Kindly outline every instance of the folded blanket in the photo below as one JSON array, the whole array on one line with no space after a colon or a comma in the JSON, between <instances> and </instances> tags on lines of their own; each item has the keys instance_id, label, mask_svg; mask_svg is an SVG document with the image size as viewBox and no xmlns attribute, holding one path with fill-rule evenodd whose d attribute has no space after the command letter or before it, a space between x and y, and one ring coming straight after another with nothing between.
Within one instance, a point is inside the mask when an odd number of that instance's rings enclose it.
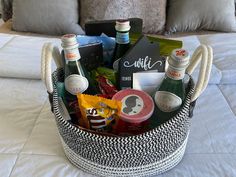
<instances>
[{"instance_id":1,"label":"folded blanket","mask_svg":"<svg viewBox=\"0 0 236 177\"><path fill-rule=\"evenodd\" d=\"M40 79L40 70L41 50L44 43L49 42L53 43L55 45L60 46L60 39L52 38L33 37L25 36L13 35L1 34L0 32L0 77L26 78L35 79Z\"/></svg>"}]
</instances>

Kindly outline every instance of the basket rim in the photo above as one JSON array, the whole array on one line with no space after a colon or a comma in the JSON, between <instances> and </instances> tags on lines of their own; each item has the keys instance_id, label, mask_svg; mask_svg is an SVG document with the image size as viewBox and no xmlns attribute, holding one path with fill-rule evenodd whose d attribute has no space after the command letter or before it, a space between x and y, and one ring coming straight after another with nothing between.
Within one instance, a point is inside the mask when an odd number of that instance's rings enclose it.
<instances>
[{"instance_id":1,"label":"basket rim","mask_svg":"<svg viewBox=\"0 0 236 177\"><path fill-rule=\"evenodd\" d=\"M186 111L189 111L189 107L191 102L191 97L194 90L194 82L191 76L190 77L190 89L186 97L184 105L183 105L181 110L171 119L153 129L148 131L141 134L128 136L109 136L97 134L81 129L78 127L73 125L63 118L60 111L59 106L58 99L58 95L56 86L57 80L57 73L61 70L57 70L52 73L53 79L53 108L56 120L57 119L66 127L75 133L90 139L90 140L95 141L116 141L116 140L120 142L122 140L126 142L131 140L132 141L139 141L142 139L146 139L152 135L153 133L157 133L159 132L166 127L167 123L174 123L176 119L178 119L181 115L186 114Z\"/></svg>"}]
</instances>

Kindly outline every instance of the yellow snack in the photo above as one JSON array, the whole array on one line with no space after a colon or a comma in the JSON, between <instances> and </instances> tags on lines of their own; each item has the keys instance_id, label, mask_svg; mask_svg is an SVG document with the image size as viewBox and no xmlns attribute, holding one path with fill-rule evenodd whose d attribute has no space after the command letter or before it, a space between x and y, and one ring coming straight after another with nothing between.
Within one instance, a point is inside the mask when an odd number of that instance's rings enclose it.
<instances>
[{"instance_id":1,"label":"yellow snack","mask_svg":"<svg viewBox=\"0 0 236 177\"><path fill-rule=\"evenodd\" d=\"M78 94L77 96L81 113L83 119L85 123L86 121L85 128L93 130L106 131L110 132L112 128L112 123L118 118L121 111L122 103L119 101L106 99L101 97L83 94Z\"/></svg>"}]
</instances>

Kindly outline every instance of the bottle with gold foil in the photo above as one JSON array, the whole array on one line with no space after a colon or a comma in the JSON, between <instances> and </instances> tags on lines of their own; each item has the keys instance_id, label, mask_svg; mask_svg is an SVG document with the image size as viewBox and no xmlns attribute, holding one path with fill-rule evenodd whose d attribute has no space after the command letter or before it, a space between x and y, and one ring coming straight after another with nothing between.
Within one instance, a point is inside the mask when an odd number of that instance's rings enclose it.
<instances>
[{"instance_id":1,"label":"bottle with gold foil","mask_svg":"<svg viewBox=\"0 0 236 177\"><path fill-rule=\"evenodd\" d=\"M166 71L165 77L162 82L160 86L157 90L154 96L154 98L157 108L157 114L158 120L157 120L159 124L163 123L167 121L174 116L182 105L185 99L186 94L185 91L184 81L183 81L185 74L186 67L188 66L190 57L189 53L186 50L182 49L175 49L172 53L168 60L168 67Z\"/></svg>"}]
</instances>

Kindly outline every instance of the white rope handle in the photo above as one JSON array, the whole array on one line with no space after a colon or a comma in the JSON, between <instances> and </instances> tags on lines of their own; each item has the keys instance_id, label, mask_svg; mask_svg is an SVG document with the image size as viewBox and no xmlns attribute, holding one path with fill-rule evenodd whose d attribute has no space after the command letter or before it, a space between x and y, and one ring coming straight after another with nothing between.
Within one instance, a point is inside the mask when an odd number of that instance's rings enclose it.
<instances>
[{"instance_id":1,"label":"white rope handle","mask_svg":"<svg viewBox=\"0 0 236 177\"><path fill-rule=\"evenodd\" d=\"M55 63L56 63L57 68L62 68L63 66L62 57L60 51L58 47L54 46L53 49L52 55Z\"/></svg>"},{"instance_id":2,"label":"white rope handle","mask_svg":"<svg viewBox=\"0 0 236 177\"><path fill-rule=\"evenodd\" d=\"M45 67L46 55L46 49L48 45L48 43L45 43L42 48L41 57L41 78L44 83L45 79L45 70L44 72Z\"/></svg>"},{"instance_id":3,"label":"white rope handle","mask_svg":"<svg viewBox=\"0 0 236 177\"><path fill-rule=\"evenodd\" d=\"M59 49L51 44L52 43L45 43L42 48L41 59L41 78L44 83L46 87L48 92L51 93L53 92L53 87L51 74L52 74L51 70L52 66L51 67L52 62L52 58L56 64L57 68L59 68L63 67L62 61Z\"/></svg>"},{"instance_id":4,"label":"white rope handle","mask_svg":"<svg viewBox=\"0 0 236 177\"><path fill-rule=\"evenodd\" d=\"M201 44L195 51L190 62L190 65L187 67L186 72L187 74L191 75L201 61L200 69L198 77L198 81L197 81L193 95L191 100L192 102L196 100L203 92L206 88L208 84L210 77L211 70L212 66L213 58L213 51L211 47L210 46L202 45Z\"/></svg>"}]
</instances>

